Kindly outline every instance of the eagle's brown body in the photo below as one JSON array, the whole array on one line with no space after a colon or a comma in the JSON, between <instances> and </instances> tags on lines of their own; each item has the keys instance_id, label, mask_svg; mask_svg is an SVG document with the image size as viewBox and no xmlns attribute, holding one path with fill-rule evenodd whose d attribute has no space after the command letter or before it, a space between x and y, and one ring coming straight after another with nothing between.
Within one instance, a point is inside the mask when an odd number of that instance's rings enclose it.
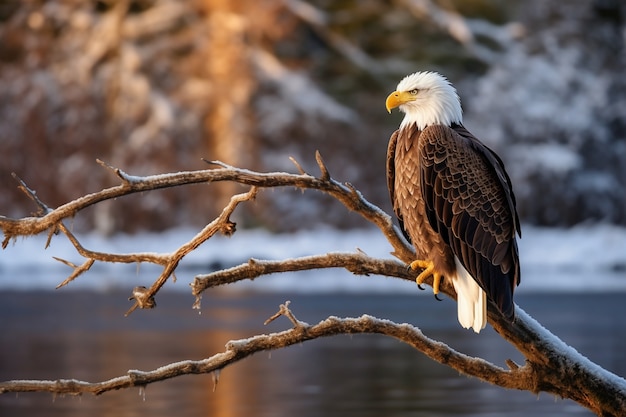
<instances>
[{"instance_id":1,"label":"eagle's brown body","mask_svg":"<svg viewBox=\"0 0 626 417\"><path fill-rule=\"evenodd\" d=\"M455 258L485 292L488 298L494 301L503 314L510 319L514 318L513 291L520 280L520 270L515 235L520 230L510 181L498 156L475 138L460 124L455 123L450 126L438 125L427 126L422 132L415 125L403 126L394 133L389 142L387 158L387 179L394 210L405 233L415 246L418 258L432 261L437 272L448 278L456 277L459 271Z\"/></svg>"}]
</instances>

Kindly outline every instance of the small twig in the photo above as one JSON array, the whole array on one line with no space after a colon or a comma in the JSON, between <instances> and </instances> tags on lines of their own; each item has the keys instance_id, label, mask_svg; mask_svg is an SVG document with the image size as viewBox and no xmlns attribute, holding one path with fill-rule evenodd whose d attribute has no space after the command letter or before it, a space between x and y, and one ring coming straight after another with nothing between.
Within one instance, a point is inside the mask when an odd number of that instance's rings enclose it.
<instances>
[{"instance_id":1,"label":"small twig","mask_svg":"<svg viewBox=\"0 0 626 417\"><path fill-rule=\"evenodd\" d=\"M107 163L99 159L96 159L96 162L105 168L109 170L113 171L114 174L122 180L124 184L128 185L130 183L128 174L127 174L122 170L119 168L114 167Z\"/></svg>"},{"instance_id":2,"label":"small twig","mask_svg":"<svg viewBox=\"0 0 626 417\"><path fill-rule=\"evenodd\" d=\"M301 165L295 158L290 156L289 158L291 162L295 165L301 175L308 175Z\"/></svg>"},{"instance_id":3,"label":"small twig","mask_svg":"<svg viewBox=\"0 0 626 417\"><path fill-rule=\"evenodd\" d=\"M321 155L319 151L315 151L315 158L321 173L320 179L323 181L329 181L331 177L326 165L325 164Z\"/></svg>"},{"instance_id":4,"label":"small twig","mask_svg":"<svg viewBox=\"0 0 626 417\"><path fill-rule=\"evenodd\" d=\"M90 258L85 261L82 265L78 266L66 260L56 257L52 258L64 264L73 268L74 270L71 275L70 275L62 282L56 286L56 290L68 284L80 275L85 272L89 270L95 261L95 260Z\"/></svg>"},{"instance_id":5,"label":"small twig","mask_svg":"<svg viewBox=\"0 0 626 417\"><path fill-rule=\"evenodd\" d=\"M121 178L121 176L117 173L121 170L117 168L98 158L97 160L96 158L96 163L97 163L103 167L114 172L116 175L117 176Z\"/></svg>"},{"instance_id":6,"label":"small twig","mask_svg":"<svg viewBox=\"0 0 626 417\"><path fill-rule=\"evenodd\" d=\"M98 261L112 263L150 263L164 266L168 264L170 256L170 254L147 253L149 252L139 253L119 254L104 252L93 251L86 248L81 244L75 236L65 225L61 223L58 228L63 232L79 254L84 257Z\"/></svg>"},{"instance_id":7,"label":"small twig","mask_svg":"<svg viewBox=\"0 0 626 417\"><path fill-rule=\"evenodd\" d=\"M201 158L202 161L209 165L213 165L217 166L221 168L232 169L233 167L223 162L216 160L208 160L204 158Z\"/></svg>"},{"instance_id":8,"label":"small twig","mask_svg":"<svg viewBox=\"0 0 626 417\"><path fill-rule=\"evenodd\" d=\"M48 213L52 210L44 203L38 197L35 191L28 187L24 181L15 173L11 173L13 177L19 184L18 188L22 191L38 206L39 210L38 215L43 215Z\"/></svg>"},{"instance_id":9,"label":"small twig","mask_svg":"<svg viewBox=\"0 0 626 417\"><path fill-rule=\"evenodd\" d=\"M288 318L291 322L295 328L303 328L309 325L308 324L297 319L293 313L289 308L291 301L287 300L285 303L280 305L278 312L273 315L264 322L264 325L267 325L279 317L284 316Z\"/></svg>"},{"instance_id":10,"label":"small twig","mask_svg":"<svg viewBox=\"0 0 626 417\"><path fill-rule=\"evenodd\" d=\"M51 212L52 211L43 201L38 198L35 191L28 187L24 181L15 173L11 173L13 177L19 184L18 188L26 194L30 199L34 201L38 208L37 216L42 216ZM56 224L54 227L50 228L46 242L44 247L47 249L50 245L52 238L58 231L58 227ZM9 235L7 235L5 240L2 245L2 248L5 249L8 242Z\"/></svg>"},{"instance_id":11,"label":"small twig","mask_svg":"<svg viewBox=\"0 0 626 417\"><path fill-rule=\"evenodd\" d=\"M280 304L279 309L278 311L264 322L264 325L267 325L275 320L279 317L285 315L285 311L289 311L288 307L291 302L292 301L287 300L284 304Z\"/></svg>"}]
</instances>

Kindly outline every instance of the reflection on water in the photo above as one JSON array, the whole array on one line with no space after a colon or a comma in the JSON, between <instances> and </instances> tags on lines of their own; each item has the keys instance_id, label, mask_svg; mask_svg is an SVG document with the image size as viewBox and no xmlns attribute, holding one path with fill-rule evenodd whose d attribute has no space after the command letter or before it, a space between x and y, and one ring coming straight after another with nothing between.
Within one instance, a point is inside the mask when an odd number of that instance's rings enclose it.
<instances>
[{"instance_id":1,"label":"reflection on water","mask_svg":"<svg viewBox=\"0 0 626 417\"><path fill-rule=\"evenodd\" d=\"M0 395L0 416L159 416L163 415L232 417L265 416L357 416L361 417L378 416L589 416L593 415L574 403L543 394L538 397L527 392L509 391L466 377L433 362L418 352L393 339L374 335L357 335L320 339L277 351L258 354L222 371L216 387L212 375L186 376L148 386L144 393L133 389L93 396L56 398L49 394ZM260 332L278 331L290 327L283 317L266 327L262 324L287 298L292 300L292 310L302 320L313 323L332 315L359 316L364 313L418 325L427 334L471 355L481 356L502 366L508 357L519 362L523 359L489 328L479 335L462 329L457 325L455 302L437 302L431 297L411 295L291 295L215 292L205 295L201 315L191 309L192 296L172 292L160 295L158 308L152 311L137 311L127 318L122 317L128 306L125 293L97 293L62 291L58 292L0 292L0 380L75 378L92 381L114 378L129 369L150 370L173 361L205 358L223 350L227 340L247 337ZM546 295L521 294L518 298L519 305L568 343L597 363L620 375L626 375L626 331L624 294Z\"/></svg>"}]
</instances>

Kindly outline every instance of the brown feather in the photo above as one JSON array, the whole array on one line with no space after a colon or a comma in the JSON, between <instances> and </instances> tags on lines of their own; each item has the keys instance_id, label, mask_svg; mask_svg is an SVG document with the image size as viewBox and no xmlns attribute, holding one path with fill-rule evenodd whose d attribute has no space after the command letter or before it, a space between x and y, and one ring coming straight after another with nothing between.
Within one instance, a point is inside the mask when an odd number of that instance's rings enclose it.
<instances>
[{"instance_id":1,"label":"brown feather","mask_svg":"<svg viewBox=\"0 0 626 417\"><path fill-rule=\"evenodd\" d=\"M393 133L389 144L387 159L387 179L394 210L402 229L415 246L419 257L433 261L437 270L445 275L455 273L455 256L505 315L511 319L514 315L512 298L514 288L520 282L518 251L515 236L520 230L511 183L502 163L495 153L479 141L461 125L446 126L434 125L419 131L414 126L402 128Z\"/></svg>"}]
</instances>

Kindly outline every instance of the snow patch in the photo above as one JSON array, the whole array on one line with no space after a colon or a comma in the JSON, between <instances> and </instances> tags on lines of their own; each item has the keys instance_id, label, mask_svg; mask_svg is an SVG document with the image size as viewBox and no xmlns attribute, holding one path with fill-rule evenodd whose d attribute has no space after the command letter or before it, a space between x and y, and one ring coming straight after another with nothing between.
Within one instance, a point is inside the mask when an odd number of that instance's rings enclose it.
<instances>
[{"instance_id":1,"label":"snow patch","mask_svg":"<svg viewBox=\"0 0 626 417\"><path fill-rule=\"evenodd\" d=\"M516 291L626 291L626 228L610 225L587 225L566 229L523 227L523 237L519 242L523 281ZM263 260L274 260L315 255L331 252L353 252L360 250L371 256L390 259L391 246L377 229L347 231L321 228L313 231L304 231L288 234L274 234L261 230L241 230L231 237L215 236L183 259L177 272L178 282L168 282L165 288L189 291L188 285L196 275L245 263L251 258ZM0 289L52 289L72 272L67 266L53 259L58 257L79 265L85 262L62 235L54 236L49 248L44 250L46 235L26 238L19 238L0 253ZM356 276L342 269L325 269L290 273L275 274L241 282L229 287L235 290L279 291L295 291L309 293L340 292L414 292L418 294L432 294L428 291L419 292L411 282L380 276ZM148 252L161 253L172 252L195 235L198 230L185 228L160 233L122 234L107 238L94 233L78 236L79 240L87 249L116 253ZM117 286L129 287L151 284L161 271L160 267L152 265L107 264L96 262L89 271L76 279L67 288L104 289Z\"/></svg>"}]
</instances>

